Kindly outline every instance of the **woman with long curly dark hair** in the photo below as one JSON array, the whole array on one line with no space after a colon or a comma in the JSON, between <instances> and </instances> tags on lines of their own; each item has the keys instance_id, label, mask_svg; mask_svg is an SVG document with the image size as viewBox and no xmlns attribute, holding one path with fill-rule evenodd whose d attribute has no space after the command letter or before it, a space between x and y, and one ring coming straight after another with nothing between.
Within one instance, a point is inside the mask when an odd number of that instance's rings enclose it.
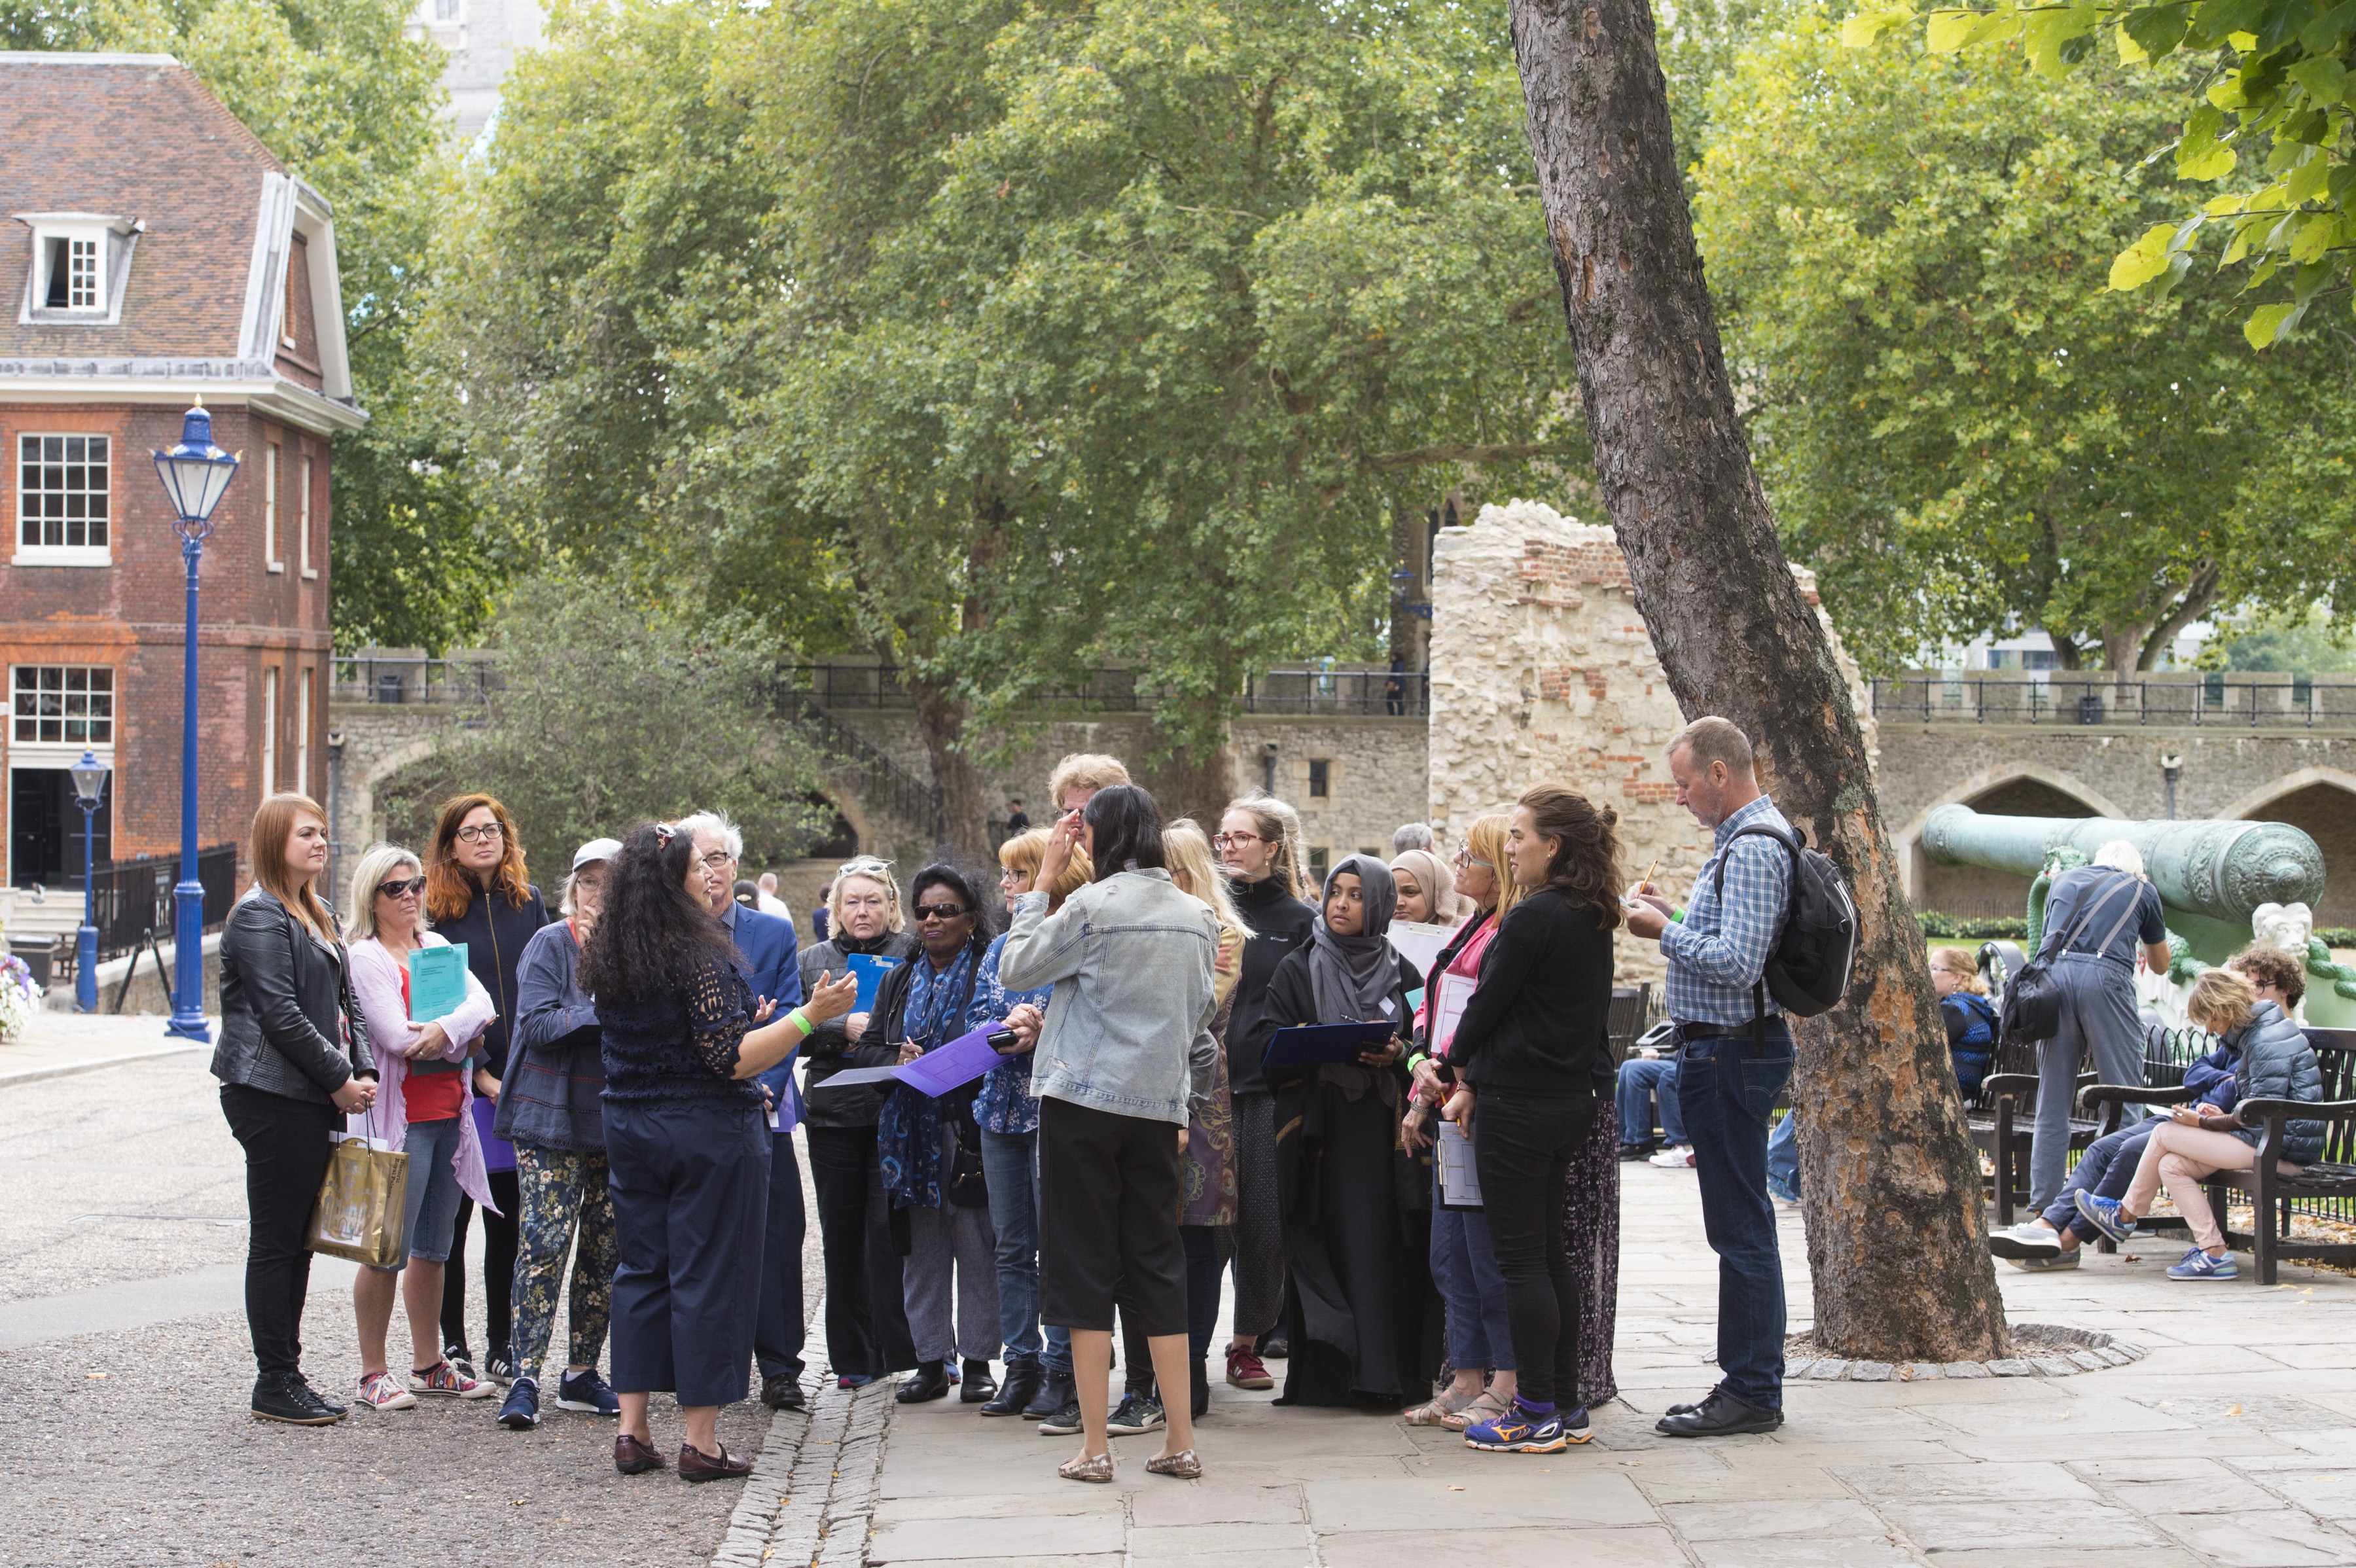
<instances>
[{"instance_id":1,"label":"woman with long curly dark hair","mask_svg":"<svg viewBox=\"0 0 2356 1568\"><path fill-rule=\"evenodd\" d=\"M527 944L551 919L539 890L530 882L521 838L508 809L493 796L471 791L444 803L425 861L426 912L434 930L466 950L469 970L498 1009L471 1047L466 1068L477 1106L474 1113L493 1204L483 1210L485 1235L483 1274L487 1352L479 1370L502 1384L513 1380L512 1285L519 1240L519 1189L512 1145L492 1135L492 1122L508 1070L512 1023L519 1015L519 965ZM440 1315L444 1359L467 1379L477 1372L466 1343L465 1253L475 1201L462 1196L453 1226L451 1257L460 1262L445 1269Z\"/></svg>"},{"instance_id":2,"label":"woman with long curly dark hair","mask_svg":"<svg viewBox=\"0 0 2356 1568\"><path fill-rule=\"evenodd\" d=\"M1499 1452L1553 1452L1589 1439L1592 1432L1580 1397L1584 1284L1567 1251L1564 1220L1569 1173L1589 1144L1600 1094L1614 1078L1607 1026L1622 882L1615 812L1561 785L1543 784L1527 790L1512 814L1505 855L1524 897L1505 917L1482 961L1479 981L1453 1037L1449 1056L1462 1086L1449 1103L1449 1114L1472 1131L1479 1185L1506 1301L1518 1388L1510 1410L1466 1428L1467 1445Z\"/></svg>"},{"instance_id":3,"label":"woman with long curly dark hair","mask_svg":"<svg viewBox=\"0 0 2356 1568\"><path fill-rule=\"evenodd\" d=\"M731 1457L716 1439L717 1406L745 1398L761 1273L746 1262L762 1255L772 1137L755 1076L787 1059L819 1022L847 1013L857 993L853 977L819 983L807 1003L772 1023L767 1000L755 1004L735 947L712 911L711 896L721 875L695 855L693 836L659 822L635 828L614 860L603 913L582 956L577 980L594 1001L607 1079L603 1113L619 1257L611 1299L612 1381L622 1406L615 1464L626 1475L661 1467L648 1421L650 1391L675 1391L686 1426L678 1463L682 1479L702 1481L746 1475L751 1461Z\"/></svg>"}]
</instances>

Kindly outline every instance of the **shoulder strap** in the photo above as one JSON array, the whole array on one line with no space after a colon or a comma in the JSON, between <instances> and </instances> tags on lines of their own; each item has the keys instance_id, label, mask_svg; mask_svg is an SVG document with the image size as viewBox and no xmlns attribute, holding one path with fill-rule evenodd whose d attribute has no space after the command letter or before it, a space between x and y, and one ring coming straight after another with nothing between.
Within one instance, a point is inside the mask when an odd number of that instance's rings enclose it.
<instances>
[{"instance_id":1,"label":"shoulder strap","mask_svg":"<svg viewBox=\"0 0 2356 1568\"><path fill-rule=\"evenodd\" d=\"M1791 836L1772 825L1755 824L1740 829L1730 837L1726 850L1718 856L1715 869L1714 886L1717 895L1722 898L1726 861L1730 855L1735 841L1746 836L1763 836L1772 838L1785 846L1796 872L1804 838L1804 831L1794 828Z\"/></svg>"},{"instance_id":2,"label":"shoulder strap","mask_svg":"<svg viewBox=\"0 0 2356 1568\"><path fill-rule=\"evenodd\" d=\"M2115 883L2099 900L2094 901L2073 920L2060 947L2055 950L2056 956L2072 951L2078 937L2120 889ZM2138 898L2131 897L2127 908L2097 948L2092 950L2097 953L2106 951L2110 941L2135 912ZM2138 884L2124 872L2114 873L2124 880L2126 887L2133 890Z\"/></svg>"}]
</instances>

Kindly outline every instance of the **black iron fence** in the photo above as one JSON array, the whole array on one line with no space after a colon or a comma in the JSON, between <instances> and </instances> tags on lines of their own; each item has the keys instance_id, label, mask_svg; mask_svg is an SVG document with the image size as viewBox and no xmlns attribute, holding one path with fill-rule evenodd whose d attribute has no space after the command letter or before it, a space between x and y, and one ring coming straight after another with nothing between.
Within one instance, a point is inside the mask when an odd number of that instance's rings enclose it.
<instances>
[{"instance_id":1,"label":"black iron fence","mask_svg":"<svg viewBox=\"0 0 2356 1568\"><path fill-rule=\"evenodd\" d=\"M180 877L177 854L110 863L94 870L92 877L93 910L101 961L121 956L145 944L151 931L158 940L169 939L175 925L174 890ZM203 889L203 920L207 931L218 929L225 920L236 893L237 847L232 843L199 849L196 875Z\"/></svg>"},{"instance_id":2,"label":"black iron fence","mask_svg":"<svg viewBox=\"0 0 2356 1568\"><path fill-rule=\"evenodd\" d=\"M2026 677L1924 673L1875 679L1871 683L1871 703L1876 717L1927 723L2269 729L2303 728L2356 729L2356 677L2309 678L2250 673L2116 678L2098 671Z\"/></svg>"},{"instance_id":3,"label":"black iron fence","mask_svg":"<svg viewBox=\"0 0 2356 1568\"><path fill-rule=\"evenodd\" d=\"M448 659L428 657L421 651L372 650L332 660L331 698L336 701L391 704L416 703L480 703L500 684L496 660L481 656Z\"/></svg>"},{"instance_id":4,"label":"black iron fence","mask_svg":"<svg viewBox=\"0 0 2356 1568\"><path fill-rule=\"evenodd\" d=\"M1239 699L1242 712L1255 713L1421 717L1429 713L1429 679L1420 671L1392 672L1383 668L1312 662L1278 667L1248 680ZM787 666L784 671L790 691L822 707L848 710L912 710L916 704L905 668L886 665L813 663ZM1162 689L1140 682L1134 670L1108 667L1079 671L1033 693L1037 704L1109 712L1151 712L1165 697Z\"/></svg>"}]
</instances>

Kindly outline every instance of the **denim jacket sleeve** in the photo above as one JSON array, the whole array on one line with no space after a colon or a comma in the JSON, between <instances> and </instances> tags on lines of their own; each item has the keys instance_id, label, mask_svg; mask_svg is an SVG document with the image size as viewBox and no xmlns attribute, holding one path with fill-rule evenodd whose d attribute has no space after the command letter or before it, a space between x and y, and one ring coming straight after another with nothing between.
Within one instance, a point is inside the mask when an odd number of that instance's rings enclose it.
<instances>
[{"instance_id":1,"label":"denim jacket sleeve","mask_svg":"<svg viewBox=\"0 0 2356 1568\"><path fill-rule=\"evenodd\" d=\"M1082 895L1076 895L1053 916L1048 915L1049 895L1035 889L1017 898L1012 923L1000 956L999 979L1009 990L1035 990L1077 975L1085 947L1086 923Z\"/></svg>"}]
</instances>

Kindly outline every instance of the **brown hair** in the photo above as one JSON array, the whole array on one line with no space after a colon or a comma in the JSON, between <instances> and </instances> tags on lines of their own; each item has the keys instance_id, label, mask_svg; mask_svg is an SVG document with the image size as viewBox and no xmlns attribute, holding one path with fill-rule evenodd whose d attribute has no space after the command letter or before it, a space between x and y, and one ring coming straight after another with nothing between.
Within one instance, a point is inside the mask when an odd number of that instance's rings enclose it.
<instances>
[{"instance_id":1,"label":"brown hair","mask_svg":"<svg viewBox=\"0 0 2356 1568\"><path fill-rule=\"evenodd\" d=\"M2212 1034L2227 1034L2247 1021L2256 1003L2255 989L2248 979L2232 968L2212 968L2201 971L2186 1002L2186 1015L2190 1022Z\"/></svg>"},{"instance_id":2,"label":"brown hair","mask_svg":"<svg viewBox=\"0 0 2356 1568\"><path fill-rule=\"evenodd\" d=\"M1980 975L1976 961L1967 950L1950 946L1933 950L1930 956L1932 968L1945 970L1958 978L1959 989L1976 995L1986 996L1987 993L1985 982Z\"/></svg>"},{"instance_id":3,"label":"brown hair","mask_svg":"<svg viewBox=\"0 0 2356 1568\"><path fill-rule=\"evenodd\" d=\"M2255 985L2268 985L2279 991L2292 1007L2302 1000L2307 985L2304 962L2297 956L2270 943L2254 943L2231 957L2225 966L2241 973Z\"/></svg>"},{"instance_id":4,"label":"brown hair","mask_svg":"<svg viewBox=\"0 0 2356 1568\"><path fill-rule=\"evenodd\" d=\"M1565 785L1547 783L1532 787L1517 803L1532 812L1537 837L1559 840L1559 847L1548 866L1547 886L1594 909L1603 930L1616 929L1622 919L1620 905L1623 883L1616 830L1617 813L1609 805L1598 806Z\"/></svg>"},{"instance_id":5,"label":"brown hair","mask_svg":"<svg viewBox=\"0 0 2356 1568\"><path fill-rule=\"evenodd\" d=\"M454 798L441 806L431 848L425 861L427 914L434 920L455 920L465 917L477 891L471 875L457 865L453 854L457 833L466 818L477 808L490 808L502 833L502 858L490 878L491 884L510 905L520 908L531 900L523 847L511 815L498 799L484 793L467 793Z\"/></svg>"},{"instance_id":6,"label":"brown hair","mask_svg":"<svg viewBox=\"0 0 2356 1568\"><path fill-rule=\"evenodd\" d=\"M1755 765L1753 750L1745 734L1730 721L1715 715L1707 715L1691 720L1671 737L1663 755L1673 757L1678 750L1686 750L1691 765L1706 772L1713 762L1723 762L1733 778L1753 777Z\"/></svg>"},{"instance_id":7,"label":"brown hair","mask_svg":"<svg viewBox=\"0 0 2356 1568\"><path fill-rule=\"evenodd\" d=\"M306 878L298 886L285 864L285 846L301 815L309 814L326 825L327 814L316 802L301 793L283 792L269 796L261 805L252 822L249 840L255 883L269 892L326 942L337 940L337 929L316 891L316 877Z\"/></svg>"},{"instance_id":8,"label":"brown hair","mask_svg":"<svg viewBox=\"0 0 2356 1568\"><path fill-rule=\"evenodd\" d=\"M1049 833L1041 828L1008 838L999 847L998 857L1002 866L1035 876L1042 865ZM1093 865L1084 845L1076 843L1072 847L1072 858L1055 884L1045 889L1050 897L1050 914L1060 908L1070 895L1094 879Z\"/></svg>"},{"instance_id":9,"label":"brown hair","mask_svg":"<svg viewBox=\"0 0 2356 1568\"><path fill-rule=\"evenodd\" d=\"M1062 758L1051 775L1048 789L1049 800L1056 811L1064 811L1063 796L1070 789L1077 787L1099 790L1119 785L1131 785L1133 781L1124 764L1115 757L1101 754L1070 754Z\"/></svg>"}]
</instances>

